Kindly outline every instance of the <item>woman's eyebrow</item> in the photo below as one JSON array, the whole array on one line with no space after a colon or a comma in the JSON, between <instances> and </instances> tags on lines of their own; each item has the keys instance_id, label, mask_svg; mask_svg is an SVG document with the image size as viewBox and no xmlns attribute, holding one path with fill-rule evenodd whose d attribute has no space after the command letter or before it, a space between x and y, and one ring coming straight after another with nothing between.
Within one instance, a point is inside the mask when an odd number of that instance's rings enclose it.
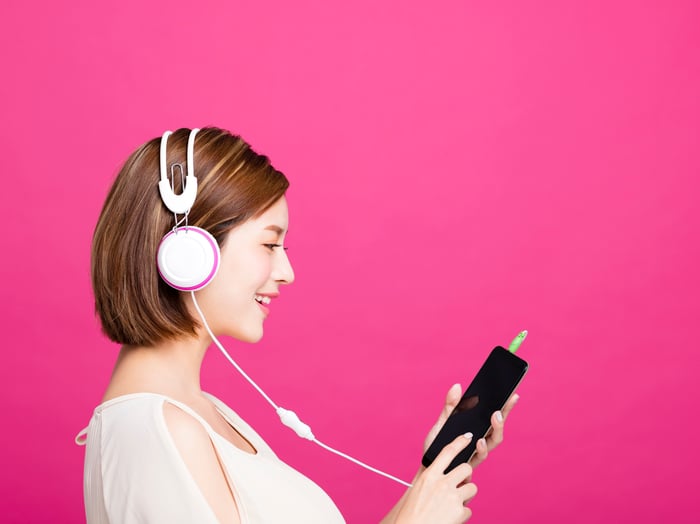
<instances>
[{"instance_id":1,"label":"woman's eyebrow","mask_svg":"<svg viewBox=\"0 0 700 524\"><path fill-rule=\"evenodd\" d=\"M284 231L284 229L276 225L270 225L264 228L266 230L270 230L275 232L279 235L281 235Z\"/></svg>"}]
</instances>

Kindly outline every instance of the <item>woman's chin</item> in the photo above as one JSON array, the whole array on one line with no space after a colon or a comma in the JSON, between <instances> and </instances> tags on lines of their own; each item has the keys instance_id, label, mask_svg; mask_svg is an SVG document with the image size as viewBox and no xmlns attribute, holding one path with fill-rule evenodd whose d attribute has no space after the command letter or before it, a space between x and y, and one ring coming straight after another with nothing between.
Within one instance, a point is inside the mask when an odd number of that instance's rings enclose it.
<instances>
[{"instance_id":1,"label":"woman's chin","mask_svg":"<svg viewBox=\"0 0 700 524\"><path fill-rule=\"evenodd\" d=\"M261 331L260 333L255 336L253 336L246 340L246 342L252 343L256 343L260 341L261 340L263 336L263 332Z\"/></svg>"},{"instance_id":2,"label":"woman's chin","mask_svg":"<svg viewBox=\"0 0 700 524\"><path fill-rule=\"evenodd\" d=\"M242 342L251 343L255 343L259 342L262 338L264 333L263 332L262 325L259 330L252 330L243 332L239 331L230 334L228 335Z\"/></svg>"}]
</instances>

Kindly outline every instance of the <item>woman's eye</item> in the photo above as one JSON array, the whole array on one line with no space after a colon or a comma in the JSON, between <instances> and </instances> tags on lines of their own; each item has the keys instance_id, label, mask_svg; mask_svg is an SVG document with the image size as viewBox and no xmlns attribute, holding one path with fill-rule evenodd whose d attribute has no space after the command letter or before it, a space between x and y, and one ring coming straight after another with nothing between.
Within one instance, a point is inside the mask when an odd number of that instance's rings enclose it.
<instances>
[{"instance_id":1,"label":"woman's eye","mask_svg":"<svg viewBox=\"0 0 700 524\"><path fill-rule=\"evenodd\" d=\"M264 246L272 251L275 248L283 247L281 244L271 243L262 244L264 245ZM287 249L285 246L284 249L287 250Z\"/></svg>"}]
</instances>

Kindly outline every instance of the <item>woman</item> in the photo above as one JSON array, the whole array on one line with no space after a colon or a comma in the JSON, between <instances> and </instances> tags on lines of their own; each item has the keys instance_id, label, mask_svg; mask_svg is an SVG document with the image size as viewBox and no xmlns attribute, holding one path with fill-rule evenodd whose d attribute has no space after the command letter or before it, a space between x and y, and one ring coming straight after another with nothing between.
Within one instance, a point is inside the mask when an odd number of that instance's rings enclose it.
<instances>
[{"instance_id":1,"label":"woman","mask_svg":"<svg viewBox=\"0 0 700 524\"><path fill-rule=\"evenodd\" d=\"M109 385L87 428L84 488L87 522L202 523L290 522L331 524L344 521L334 504L317 485L276 458L264 441L224 403L202 391L200 384L201 363L214 335L227 335L248 343L260 340L269 303L279 296L280 287L293 283L294 274L283 245L289 219L286 199L287 179L241 139L215 127L199 130L183 129L148 142L132 154L119 173L105 203L94 234L92 254L92 279L98 315L105 335L122 346ZM465 435L446 447L430 468L419 470L412 485L382 522L400 524L465 522L471 513L465 505L476 493L469 465L465 464L444 475L444 468L471 440ZM209 232L221 249L218 270L206 271L200 288L175 282L179 269L163 263L161 239L175 228L175 239L195 231L195 226ZM502 440L503 420L515 401L511 399L502 414L493 414L494 430L488 440L477 443L476 465ZM425 442L429 445L461 394L457 385L448 392L445 408ZM196 176L196 203L172 204L191 191ZM181 258L174 256L171 265L177 266ZM192 175L185 184L185 171Z\"/></svg>"}]
</instances>

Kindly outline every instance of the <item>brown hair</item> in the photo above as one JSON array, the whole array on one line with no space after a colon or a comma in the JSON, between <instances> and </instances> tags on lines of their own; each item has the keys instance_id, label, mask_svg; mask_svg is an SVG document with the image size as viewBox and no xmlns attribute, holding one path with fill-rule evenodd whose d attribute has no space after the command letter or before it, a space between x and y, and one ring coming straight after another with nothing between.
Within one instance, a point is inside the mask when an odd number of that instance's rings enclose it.
<instances>
[{"instance_id":1,"label":"brown hair","mask_svg":"<svg viewBox=\"0 0 700 524\"><path fill-rule=\"evenodd\" d=\"M160 179L159 162L160 138L155 138L140 147L127 159L110 190L95 228L92 247L91 274L96 313L100 318L102 330L109 339L120 344L151 346L163 340L196 335L197 322L187 310L180 292L168 286L159 276L156 264L157 249L161 239L174 225L174 216L162 202L157 185ZM189 225L200 227L210 232L221 246L228 231L247 220L261 214L285 194L289 183L283 174L272 167L267 157L256 153L239 137L217 128L202 128L195 138L194 164L198 185L197 199L188 216ZM168 140L168 166L174 163L186 164L186 148L190 130L182 128L173 133ZM180 177L175 176L175 193L182 191Z\"/></svg>"}]
</instances>

